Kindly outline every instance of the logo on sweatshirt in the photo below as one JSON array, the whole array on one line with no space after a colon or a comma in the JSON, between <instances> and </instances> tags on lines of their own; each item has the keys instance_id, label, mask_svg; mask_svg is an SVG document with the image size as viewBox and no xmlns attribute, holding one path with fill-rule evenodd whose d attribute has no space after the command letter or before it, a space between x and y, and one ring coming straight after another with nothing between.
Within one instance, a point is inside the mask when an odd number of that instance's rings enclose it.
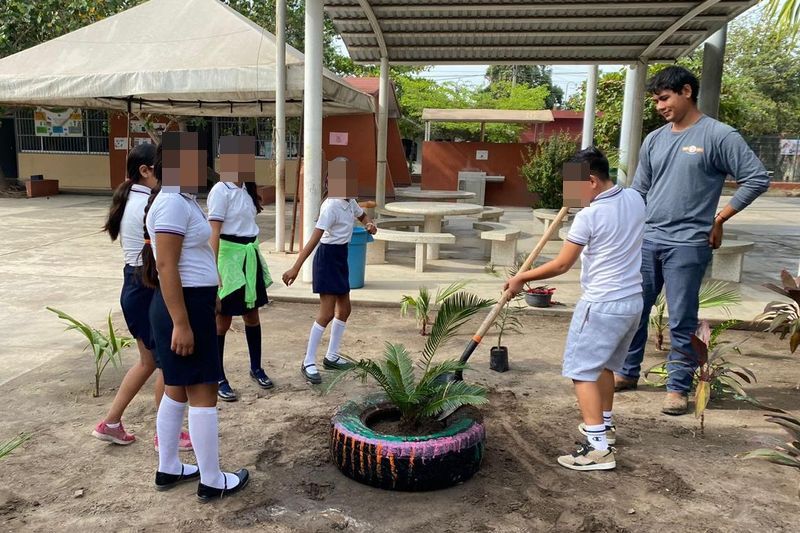
<instances>
[{"instance_id":1,"label":"logo on sweatshirt","mask_svg":"<svg viewBox=\"0 0 800 533\"><path fill-rule=\"evenodd\" d=\"M693 145L689 146L684 146L681 148L682 152L692 154L700 153L704 153L704 148Z\"/></svg>"}]
</instances>

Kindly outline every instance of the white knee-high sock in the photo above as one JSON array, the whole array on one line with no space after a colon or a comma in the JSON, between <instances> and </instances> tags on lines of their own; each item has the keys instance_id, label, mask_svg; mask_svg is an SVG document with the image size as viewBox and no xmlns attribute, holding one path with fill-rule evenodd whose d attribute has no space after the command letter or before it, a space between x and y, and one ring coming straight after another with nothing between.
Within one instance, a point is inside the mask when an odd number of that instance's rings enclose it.
<instances>
[{"instance_id":1,"label":"white knee-high sock","mask_svg":"<svg viewBox=\"0 0 800 533\"><path fill-rule=\"evenodd\" d=\"M202 484L215 488L225 488L227 479L227 490L239 484L238 476L222 472L219 465L218 418L216 407L195 407L189 406L189 430L195 455L197 459Z\"/></svg>"},{"instance_id":2,"label":"white knee-high sock","mask_svg":"<svg viewBox=\"0 0 800 533\"><path fill-rule=\"evenodd\" d=\"M325 328L315 321L310 331L306 354L303 365L305 366L310 365L315 365L316 357L316 353L322 338ZM316 365L311 367L307 368L307 372L312 373L317 373Z\"/></svg>"},{"instance_id":3,"label":"white knee-high sock","mask_svg":"<svg viewBox=\"0 0 800 533\"><path fill-rule=\"evenodd\" d=\"M342 337L346 327L346 322L338 319L334 318L332 322L332 327L326 358L331 361L337 361L339 358L339 348Z\"/></svg>"},{"instance_id":4,"label":"white knee-high sock","mask_svg":"<svg viewBox=\"0 0 800 533\"><path fill-rule=\"evenodd\" d=\"M157 428L159 461L158 471L169 474L177 475L181 473L181 465L178 447L181 428L186 407L186 403L178 402L164 394L157 413L156 428Z\"/></svg>"}]
</instances>

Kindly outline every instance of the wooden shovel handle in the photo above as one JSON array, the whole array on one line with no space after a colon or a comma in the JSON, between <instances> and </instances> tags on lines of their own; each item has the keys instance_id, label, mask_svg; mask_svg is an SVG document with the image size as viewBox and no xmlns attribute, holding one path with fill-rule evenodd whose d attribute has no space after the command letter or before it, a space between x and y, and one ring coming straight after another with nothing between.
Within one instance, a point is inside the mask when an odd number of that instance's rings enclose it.
<instances>
[{"instance_id":1,"label":"wooden shovel handle","mask_svg":"<svg viewBox=\"0 0 800 533\"><path fill-rule=\"evenodd\" d=\"M520 273L528 270L539 255L547 243L560 226L564 218L568 215L569 207L562 207L553 221L544 233L536 246L531 252L520 268ZM473 339L480 343L483 337L492 325L503 308L510 299L510 295L508 291L504 291L502 296L481 324Z\"/></svg>"}]
</instances>

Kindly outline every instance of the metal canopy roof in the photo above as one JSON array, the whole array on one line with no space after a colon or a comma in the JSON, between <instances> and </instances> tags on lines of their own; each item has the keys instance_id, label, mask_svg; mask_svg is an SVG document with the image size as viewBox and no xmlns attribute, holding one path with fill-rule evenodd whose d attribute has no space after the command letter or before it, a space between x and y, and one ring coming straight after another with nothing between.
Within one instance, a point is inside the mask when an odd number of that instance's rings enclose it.
<instances>
[{"instance_id":1,"label":"metal canopy roof","mask_svg":"<svg viewBox=\"0 0 800 533\"><path fill-rule=\"evenodd\" d=\"M441 122L470 122L493 123L537 123L554 122L554 117L551 110L508 110L486 109L442 109L424 108L422 115L422 121Z\"/></svg>"},{"instance_id":2,"label":"metal canopy roof","mask_svg":"<svg viewBox=\"0 0 800 533\"><path fill-rule=\"evenodd\" d=\"M500 0L488 1L460 0L324 0L327 13L343 40L353 61L362 64L378 64L383 51L392 64L417 65L444 64L618 64L640 60L668 62L687 54L725 24L755 4L758 0L652 1L619 0L615 2L564 0Z\"/></svg>"}]
</instances>

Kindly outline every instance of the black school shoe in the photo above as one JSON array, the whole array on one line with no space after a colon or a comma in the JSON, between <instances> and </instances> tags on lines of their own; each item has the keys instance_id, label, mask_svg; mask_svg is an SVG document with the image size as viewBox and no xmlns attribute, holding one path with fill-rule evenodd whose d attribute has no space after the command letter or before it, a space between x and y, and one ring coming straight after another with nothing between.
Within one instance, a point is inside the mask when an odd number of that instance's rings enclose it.
<instances>
[{"instance_id":1,"label":"black school shoe","mask_svg":"<svg viewBox=\"0 0 800 533\"><path fill-rule=\"evenodd\" d=\"M201 483L198 484L197 495L198 500L202 503L207 503L213 500L222 498L226 496L232 495L241 490L249 483L249 473L247 469L243 468L233 473L239 480L239 484L231 489L227 489L227 476L223 476L224 478L225 488L218 488L210 487Z\"/></svg>"},{"instance_id":2,"label":"black school shoe","mask_svg":"<svg viewBox=\"0 0 800 533\"><path fill-rule=\"evenodd\" d=\"M184 473L184 465L181 464L181 474L170 474L157 471L155 481L155 488L159 491L165 491L170 489L183 482L200 478L199 468L194 473L186 475Z\"/></svg>"},{"instance_id":3,"label":"black school shoe","mask_svg":"<svg viewBox=\"0 0 800 533\"><path fill-rule=\"evenodd\" d=\"M315 364L305 365L301 365L301 373L308 382L312 384L322 384L322 378L319 372L315 373L311 373L307 372L307 368L312 366L316 366Z\"/></svg>"},{"instance_id":4,"label":"black school shoe","mask_svg":"<svg viewBox=\"0 0 800 533\"><path fill-rule=\"evenodd\" d=\"M223 401L230 402L234 402L238 400L238 396L236 392L231 388L227 380L218 382L218 390L217 394L219 398Z\"/></svg>"},{"instance_id":5,"label":"black school shoe","mask_svg":"<svg viewBox=\"0 0 800 533\"><path fill-rule=\"evenodd\" d=\"M250 370L250 376L261 388L266 389L270 389L274 387L274 384L271 380L267 375L263 369L260 368L255 371Z\"/></svg>"},{"instance_id":6,"label":"black school shoe","mask_svg":"<svg viewBox=\"0 0 800 533\"><path fill-rule=\"evenodd\" d=\"M337 358L335 362L326 357L323 360L323 368L330 370L346 370L354 367L354 364L341 358Z\"/></svg>"}]
</instances>

